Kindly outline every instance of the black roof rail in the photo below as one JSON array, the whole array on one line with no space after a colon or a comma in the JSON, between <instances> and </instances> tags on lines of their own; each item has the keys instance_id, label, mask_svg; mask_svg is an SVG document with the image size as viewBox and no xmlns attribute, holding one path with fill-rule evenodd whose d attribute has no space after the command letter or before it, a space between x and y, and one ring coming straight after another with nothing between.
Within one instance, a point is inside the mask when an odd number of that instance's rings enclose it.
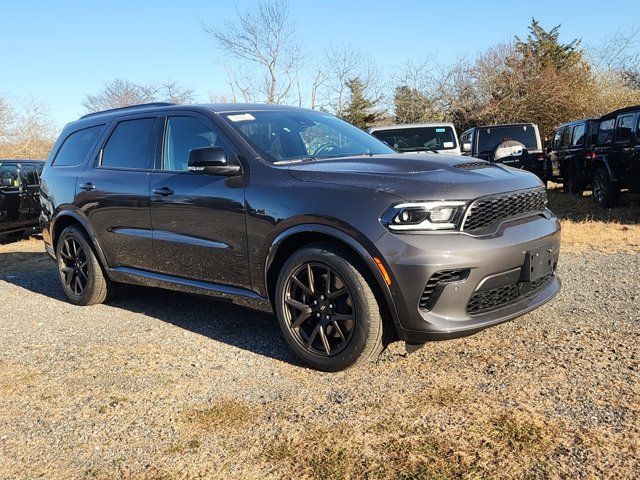
<instances>
[{"instance_id":1,"label":"black roof rail","mask_svg":"<svg viewBox=\"0 0 640 480\"><path fill-rule=\"evenodd\" d=\"M169 102L151 102L153 103L140 104L110 109L90 113L84 115L80 118L82 119L101 114L120 111L125 110L141 108L152 107L157 107L172 106L177 104Z\"/></svg>"}]
</instances>

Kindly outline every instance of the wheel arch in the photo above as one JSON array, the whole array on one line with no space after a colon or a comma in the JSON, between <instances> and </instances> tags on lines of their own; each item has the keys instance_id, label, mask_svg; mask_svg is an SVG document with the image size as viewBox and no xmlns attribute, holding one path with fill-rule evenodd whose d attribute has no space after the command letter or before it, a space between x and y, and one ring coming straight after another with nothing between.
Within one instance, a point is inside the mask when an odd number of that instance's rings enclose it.
<instances>
[{"instance_id":1,"label":"wheel arch","mask_svg":"<svg viewBox=\"0 0 640 480\"><path fill-rule=\"evenodd\" d=\"M392 321L395 331L399 332L400 325L399 318L389 287L375 261L374 257L384 262L380 255L373 254L357 240L348 234L338 229L326 225L316 224L306 224L292 227L278 235L274 240L269 249L265 263L265 284L268 297L273 305L278 272L291 253L310 244L324 241L336 244L350 251L360 262L365 274L369 274L373 280L375 293L383 303L381 306L388 319Z\"/></svg>"},{"instance_id":2,"label":"wheel arch","mask_svg":"<svg viewBox=\"0 0 640 480\"><path fill-rule=\"evenodd\" d=\"M606 156L599 156L591 163L592 174L592 178L598 169L602 167L605 168L611 179L611 181L616 182L618 181L618 177L611 163L610 159Z\"/></svg>"},{"instance_id":3,"label":"wheel arch","mask_svg":"<svg viewBox=\"0 0 640 480\"><path fill-rule=\"evenodd\" d=\"M79 226L86 234L91 245L98 257L100 262L105 269L108 266L106 258L88 221L75 211L69 210L64 210L57 215L54 219L51 226L51 242L54 253L57 247L57 242L61 234L67 226L75 225Z\"/></svg>"}]
</instances>

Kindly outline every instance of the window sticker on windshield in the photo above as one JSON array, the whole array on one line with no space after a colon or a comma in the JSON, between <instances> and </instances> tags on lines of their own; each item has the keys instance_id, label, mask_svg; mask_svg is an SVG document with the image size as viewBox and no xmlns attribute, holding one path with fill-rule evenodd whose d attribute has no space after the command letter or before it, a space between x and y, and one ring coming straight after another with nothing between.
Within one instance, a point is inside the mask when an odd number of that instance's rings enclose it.
<instances>
[{"instance_id":1,"label":"window sticker on windshield","mask_svg":"<svg viewBox=\"0 0 640 480\"><path fill-rule=\"evenodd\" d=\"M228 115L227 118L231 121L235 122L246 121L251 121L256 120L254 116L248 113L242 113L244 114L240 114Z\"/></svg>"},{"instance_id":2,"label":"window sticker on windshield","mask_svg":"<svg viewBox=\"0 0 640 480\"><path fill-rule=\"evenodd\" d=\"M441 133L446 131L445 128L436 128L436 130L434 130L438 133Z\"/></svg>"},{"instance_id":3,"label":"window sticker on windshield","mask_svg":"<svg viewBox=\"0 0 640 480\"><path fill-rule=\"evenodd\" d=\"M443 148L448 149L448 148L452 148L454 147L454 143L452 142L443 142Z\"/></svg>"}]
</instances>

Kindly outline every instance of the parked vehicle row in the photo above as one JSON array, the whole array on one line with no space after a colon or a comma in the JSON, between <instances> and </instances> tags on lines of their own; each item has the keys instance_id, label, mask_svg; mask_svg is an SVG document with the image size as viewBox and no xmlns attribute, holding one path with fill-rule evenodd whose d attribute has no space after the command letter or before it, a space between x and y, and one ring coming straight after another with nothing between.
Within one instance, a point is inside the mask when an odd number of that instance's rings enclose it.
<instances>
[{"instance_id":1,"label":"parked vehicle row","mask_svg":"<svg viewBox=\"0 0 640 480\"><path fill-rule=\"evenodd\" d=\"M458 337L513 318L548 302L561 288L556 272L560 241L559 222L547 208L546 192L537 177L529 172L457 155L409 153L399 154L382 141L331 115L318 111L272 105L221 104L192 106L155 104L90 114L66 126L50 154L43 172L41 225L47 252L56 260L62 287L71 303L88 306L104 301L116 282L141 284L206 295L276 313L283 335L295 353L315 368L335 371L375 358L392 339L404 340L410 349L428 340ZM446 150L451 139L437 144Z\"/></svg>"},{"instance_id":2,"label":"parked vehicle row","mask_svg":"<svg viewBox=\"0 0 640 480\"><path fill-rule=\"evenodd\" d=\"M30 160L0 160L0 240L6 239L8 236L15 235L29 234L39 229L40 202L39 198L40 176L44 166L44 161Z\"/></svg>"},{"instance_id":3,"label":"parked vehicle row","mask_svg":"<svg viewBox=\"0 0 640 480\"><path fill-rule=\"evenodd\" d=\"M548 155L553 166L554 177L564 183L566 191L577 194L588 188L592 189L594 201L601 207L613 207L617 203L621 190L626 189L633 191L640 191L640 105L614 111L599 118L576 121L562 125L556 130L551 144L548 148Z\"/></svg>"}]
</instances>

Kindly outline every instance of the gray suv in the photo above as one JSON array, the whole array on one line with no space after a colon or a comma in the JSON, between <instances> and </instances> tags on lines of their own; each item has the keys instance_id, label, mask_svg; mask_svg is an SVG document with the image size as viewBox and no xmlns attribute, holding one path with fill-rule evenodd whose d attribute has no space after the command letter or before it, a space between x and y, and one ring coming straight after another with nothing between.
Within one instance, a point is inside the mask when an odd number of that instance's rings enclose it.
<instances>
[{"instance_id":1,"label":"gray suv","mask_svg":"<svg viewBox=\"0 0 640 480\"><path fill-rule=\"evenodd\" d=\"M520 315L548 302L561 288L556 271L560 241L559 222L547 208L546 192L538 178L531 173L482 160L444 155L398 154L382 142L334 116L317 111L272 105L232 104L181 106L157 103L88 115L65 126L43 170L41 195L43 236L47 250L57 262L61 285L70 302L83 306L105 301L115 283L134 283L211 296L276 314L284 336L294 352L316 369L339 370L375 358L390 341L400 338L412 348L429 340L461 336Z\"/></svg>"}]
</instances>

